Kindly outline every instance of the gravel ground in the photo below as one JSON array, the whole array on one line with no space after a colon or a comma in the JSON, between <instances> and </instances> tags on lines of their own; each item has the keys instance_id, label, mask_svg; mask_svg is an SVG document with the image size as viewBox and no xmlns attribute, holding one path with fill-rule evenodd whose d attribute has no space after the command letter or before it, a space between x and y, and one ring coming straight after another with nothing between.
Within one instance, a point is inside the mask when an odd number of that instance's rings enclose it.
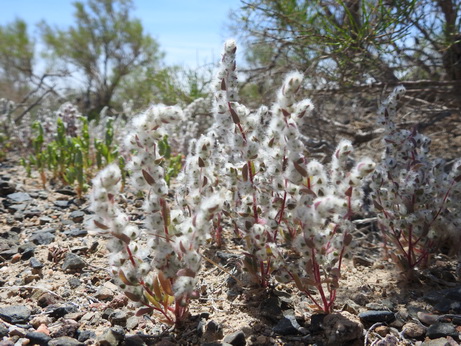
<instances>
[{"instance_id":1,"label":"gravel ground","mask_svg":"<svg viewBox=\"0 0 461 346\"><path fill-rule=\"evenodd\" d=\"M346 260L334 313L326 316L316 313L308 300L291 285L275 285L266 290L244 287L228 274L237 268L240 241L225 232L225 245L220 249L210 248L204 254L220 266L206 262L200 276L200 299L193 301L190 308L191 316L183 326L173 329L158 322L156 316L135 316L136 310L112 282L107 270L107 253L104 239L98 236L89 235L83 223L88 204L85 199L79 200L68 187L48 186L44 190L36 177L27 178L23 169L13 160L0 163L0 346L13 345L307 345L458 345L461 328L461 287L456 270L458 263L443 255L438 256L432 267L418 273L415 283L404 282L392 263L385 259L379 236L369 222L362 225L355 235L356 245L350 257ZM128 203L136 213L136 200L128 197Z\"/></svg>"}]
</instances>

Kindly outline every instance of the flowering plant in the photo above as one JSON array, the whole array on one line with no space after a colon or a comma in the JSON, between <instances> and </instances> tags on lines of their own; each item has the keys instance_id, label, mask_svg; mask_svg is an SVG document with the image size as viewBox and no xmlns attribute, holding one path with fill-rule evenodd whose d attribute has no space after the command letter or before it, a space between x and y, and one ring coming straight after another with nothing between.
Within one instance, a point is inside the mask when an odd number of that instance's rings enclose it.
<instances>
[{"instance_id":1,"label":"flowering plant","mask_svg":"<svg viewBox=\"0 0 461 346\"><path fill-rule=\"evenodd\" d=\"M384 127L385 131L384 143L385 149L382 160L371 177L371 184L373 209L378 214L378 221L386 239L396 244L397 253L391 253L391 257L402 270L411 276L414 268L426 266L433 254L444 246L448 246L452 252L459 251L459 227L461 223L461 210L459 206L461 195L461 161L455 162L452 169L448 171L445 162L440 159L430 159L429 155L431 140L416 130L398 129L394 121L396 114L397 102L406 90L402 87L397 87L383 103L380 109L379 124Z\"/></svg>"},{"instance_id":2,"label":"flowering plant","mask_svg":"<svg viewBox=\"0 0 461 346\"><path fill-rule=\"evenodd\" d=\"M351 167L352 143L342 140L333 155L331 164L327 166L308 158L308 150L298 129L310 117L313 106L310 100L295 101L303 82L303 75L295 71L287 76L272 108L261 106L258 110L252 111L239 102L235 56L237 47L233 39L225 43L223 56L215 83L213 108L214 122L207 132L189 142L189 152L184 161L183 169L174 182L174 191L165 181L165 156L161 149L162 140L184 120L184 113L179 107L153 106L136 118L126 144L133 154L127 166L130 173L131 186L144 194L144 228L130 224L128 215L118 207L120 173L114 165L105 169L93 180L92 209L95 213L90 222L90 227L112 235L108 247L111 254L110 261L115 280L128 297L142 306L138 313L158 311L164 322L179 324L187 315L187 306L190 299L198 297L195 287L200 266L202 249L212 241L221 246L224 227L230 224L236 235L243 239L242 265L254 283L266 288L274 278L284 282L293 281L300 290L314 300L315 307L328 313L332 310L339 282L342 260L352 240L352 216L360 209L362 196L361 183L374 170L374 163L366 158ZM310 293L311 287L319 291L322 301L317 301ZM142 233L148 237L146 245L142 243Z\"/></svg>"}]
</instances>

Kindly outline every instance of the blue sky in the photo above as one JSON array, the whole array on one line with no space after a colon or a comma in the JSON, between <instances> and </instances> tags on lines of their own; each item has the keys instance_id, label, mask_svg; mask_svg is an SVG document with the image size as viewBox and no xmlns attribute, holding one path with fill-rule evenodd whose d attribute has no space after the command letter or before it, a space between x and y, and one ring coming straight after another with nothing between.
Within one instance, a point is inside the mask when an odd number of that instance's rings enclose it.
<instances>
[{"instance_id":1,"label":"blue sky","mask_svg":"<svg viewBox=\"0 0 461 346\"><path fill-rule=\"evenodd\" d=\"M219 61L223 41L231 36L225 24L229 24L229 11L240 7L240 0L134 0L135 10L132 15L141 20L146 31L160 43L160 49L166 53L165 64L176 64L192 68ZM74 23L73 16L74 8L71 1L57 0L0 0L0 25L4 25L18 18L25 20L29 25L31 33L36 32L35 24L42 20L51 25L56 25L63 29Z\"/></svg>"}]
</instances>

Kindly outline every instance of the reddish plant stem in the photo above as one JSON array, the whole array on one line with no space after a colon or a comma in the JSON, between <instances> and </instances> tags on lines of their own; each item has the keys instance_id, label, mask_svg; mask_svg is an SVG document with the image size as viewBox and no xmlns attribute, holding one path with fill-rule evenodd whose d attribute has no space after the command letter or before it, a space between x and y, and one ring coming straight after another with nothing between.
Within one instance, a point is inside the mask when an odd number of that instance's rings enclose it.
<instances>
[{"instance_id":1,"label":"reddish plant stem","mask_svg":"<svg viewBox=\"0 0 461 346\"><path fill-rule=\"evenodd\" d=\"M430 224L429 227L436 220L442 211L443 209L443 205L444 205L455 182L454 180L453 180L450 185L450 186L444 196L442 203L433 219Z\"/></svg>"},{"instance_id":2,"label":"reddish plant stem","mask_svg":"<svg viewBox=\"0 0 461 346\"><path fill-rule=\"evenodd\" d=\"M164 232L166 236L166 240L169 241L169 234L167 220L167 216L165 212L166 207L167 208L166 204L167 202L162 198L160 198L161 212L163 220L164 228Z\"/></svg>"},{"instance_id":3,"label":"reddish plant stem","mask_svg":"<svg viewBox=\"0 0 461 346\"><path fill-rule=\"evenodd\" d=\"M248 170L249 176L250 181L253 188L253 205L252 207L253 211L253 215L255 223L258 223L259 219L259 217L257 209L257 199L255 190L254 179L254 173L252 167L252 163L251 161L247 161Z\"/></svg>"},{"instance_id":4,"label":"reddish plant stem","mask_svg":"<svg viewBox=\"0 0 461 346\"><path fill-rule=\"evenodd\" d=\"M134 257L132 253L130 247L129 249L128 243L125 247L127 252L129 256L129 259L133 266L134 267L136 267L136 263L134 259Z\"/></svg>"},{"instance_id":5,"label":"reddish plant stem","mask_svg":"<svg viewBox=\"0 0 461 346\"><path fill-rule=\"evenodd\" d=\"M151 305L144 302L142 304L145 306L150 308L161 313L169 322L170 324L174 324L176 322L164 311L163 310Z\"/></svg>"},{"instance_id":6,"label":"reddish plant stem","mask_svg":"<svg viewBox=\"0 0 461 346\"><path fill-rule=\"evenodd\" d=\"M320 267L318 263L315 258L315 249L312 249L312 260L314 277L316 284L317 289L320 294L323 304L324 308L322 309L327 313L328 313L330 308L330 304L328 302L323 289L320 271Z\"/></svg>"},{"instance_id":7,"label":"reddish plant stem","mask_svg":"<svg viewBox=\"0 0 461 346\"><path fill-rule=\"evenodd\" d=\"M286 200L287 196L287 192L285 191L284 190L284 195L282 203L282 207L281 208L279 217L278 224L281 224L282 221L285 208Z\"/></svg>"},{"instance_id":8,"label":"reddish plant stem","mask_svg":"<svg viewBox=\"0 0 461 346\"><path fill-rule=\"evenodd\" d=\"M221 217L221 213L218 213L217 220L217 225L215 229L215 237L216 243L219 248L222 246L222 232Z\"/></svg>"},{"instance_id":9,"label":"reddish plant stem","mask_svg":"<svg viewBox=\"0 0 461 346\"><path fill-rule=\"evenodd\" d=\"M410 267L411 268L413 268L414 265L413 260L415 258L413 244L413 226L411 225L409 225L408 236L409 240L408 238L409 245L408 243L408 255L407 260Z\"/></svg>"}]
</instances>

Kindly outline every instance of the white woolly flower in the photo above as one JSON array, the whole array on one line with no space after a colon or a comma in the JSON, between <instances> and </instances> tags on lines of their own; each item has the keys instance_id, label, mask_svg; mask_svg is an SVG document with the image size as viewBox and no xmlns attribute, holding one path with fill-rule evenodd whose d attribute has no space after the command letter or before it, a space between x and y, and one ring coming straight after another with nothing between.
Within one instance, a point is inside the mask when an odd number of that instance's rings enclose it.
<instances>
[{"instance_id":1,"label":"white woolly flower","mask_svg":"<svg viewBox=\"0 0 461 346\"><path fill-rule=\"evenodd\" d=\"M195 288L197 283L197 279L192 277L186 276L181 276L176 279L176 280L173 286L173 289L176 300L182 297L187 296L191 294Z\"/></svg>"},{"instance_id":2,"label":"white woolly flower","mask_svg":"<svg viewBox=\"0 0 461 346\"><path fill-rule=\"evenodd\" d=\"M106 188L109 192L117 192L120 188L121 176L121 172L119 166L114 163L109 165L100 172L94 179L94 184L98 185L100 183L102 187Z\"/></svg>"}]
</instances>

